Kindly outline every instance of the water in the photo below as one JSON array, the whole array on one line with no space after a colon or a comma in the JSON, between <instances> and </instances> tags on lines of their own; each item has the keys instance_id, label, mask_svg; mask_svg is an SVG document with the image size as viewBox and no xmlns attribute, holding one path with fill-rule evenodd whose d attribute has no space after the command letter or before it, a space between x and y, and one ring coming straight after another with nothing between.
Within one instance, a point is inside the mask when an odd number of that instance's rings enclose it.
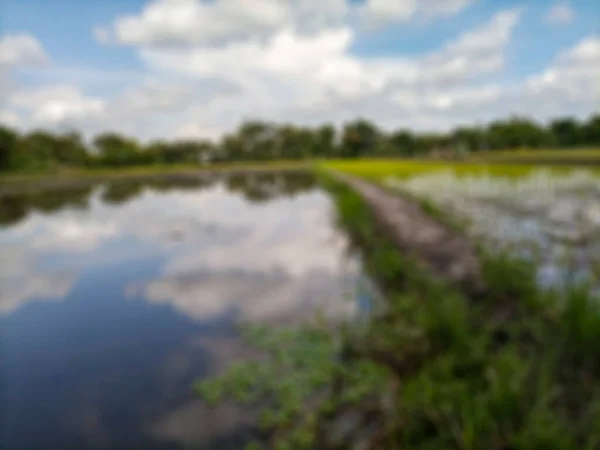
<instances>
[{"instance_id":1,"label":"water","mask_svg":"<svg viewBox=\"0 0 600 450\"><path fill-rule=\"evenodd\" d=\"M386 184L409 192L419 197L431 200L450 214L466 219L468 231L475 237L482 240L492 249L507 250L536 262L539 268L538 273L540 284L546 286L558 286L575 281L590 281L600 288L600 173L584 169L561 173L545 169L533 170L527 176L517 177L485 174L469 175L458 175L449 169L447 171L415 175L402 180L388 179Z\"/></svg>"},{"instance_id":2,"label":"water","mask_svg":"<svg viewBox=\"0 0 600 450\"><path fill-rule=\"evenodd\" d=\"M177 181L124 182L0 197L0 426L0 441L5 449L186 448L240 448L249 416L228 404L215 410L207 408L190 390L194 380L220 372L233 360L250 355L235 330L240 320L274 324L295 323L311 317L318 309L335 319L352 317L369 303L360 288L363 277L357 257L347 252L347 237L333 226L333 206L327 195L306 175L278 175L274 174L182 179Z\"/></svg>"}]
</instances>

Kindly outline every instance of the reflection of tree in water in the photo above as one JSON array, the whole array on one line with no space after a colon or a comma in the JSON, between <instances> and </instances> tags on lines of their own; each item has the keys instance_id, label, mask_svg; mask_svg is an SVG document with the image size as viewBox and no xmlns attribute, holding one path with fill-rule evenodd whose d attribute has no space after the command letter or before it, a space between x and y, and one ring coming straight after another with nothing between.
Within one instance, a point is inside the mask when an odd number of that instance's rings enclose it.
<instances>
[{"instance_id":1,"label":"reflection of tree in water","mask_svg":"<svg viewBox=\"0 0 600 450\"><path fill-rule=\"evenodd\" d=\"M15 224L24 219L27 215L29 211L27 204L18 197L16 196L5 196L0 198L0 225L6 226Z\"/></svg>"},{"instance_id":2,"label":"reflection of tree in water","mask_svg":"<svg viewBox=\"0 0 600 450\"><path fill-rule=\"evenodd\" d=\"M201 190L213 186L217 179L215 175L209 174L199 176L191 176L191 177L176 175L169 177L158 178L147 180L144 185L156 192L169 192L175 190L181 190L192 191Z\"/></svg>"},{"instance_id":3,"label":"reflection of tree in water","mask_svg":"<svg viewBox=\"0 0 600 450\"><path fill-rule=\"evenodd\" d=\"M105 189L100 199L105 203L112 205L117 205L125 203L137 197L142 194L144 190L149 190L160 193L172 192L177 190L192 191L198 191L212 186L216 180L215 176L188 177L175 176L169 177L140 180L121 180L110 182L105 184Z\"/></svg>"},{"instance_id":4,"label":"reflection of tree in water","mask_svg":"<svg viewBox=\"0 0 600 450\"><path fill-rule=\"evenodd\" d=\"M128 181L126 182L116 182L107 184L101 196L101 200L106 204L113 205L119 205L137 197L143 190L145 186L145 182L135 181Z\"/></svg>"},{"instance_id":5,"label":"reflection of tree in water","mask_svg":"<svg viewBox=\"0 0 600 450\"><path fill-rule=\"evenodd\" d=\"M241 194L247 200L254 203L260 203L282 197L292 197L297 194L314 188L316 182L314 177L308 173L274 173L260 173L232 174L225 176L224 183L227 188L230 192Z\"/></svg>"},{"instance_id":6,"label":"reflection of tree in water","mask_svg":"<svg viewBox=\"0 0 600 450\"><path fill-rule=\"evenodd\" d=\"M291 197L314 188L316 184L315 178L309 173L294 173L270 172L266 173L211 174L188 176L175 175L143 180L121 180L104 183L104 188L100 198L102 202L108 205L121 205L136 198L146 190L161 193L177 191L198 191L214 186L218 180L222 180L229 193L241 195L245 200L255 203L260 203L282 197ZM54 189L0 196L0 225L13 225L26 218L30 212L37 211L49 214L68 207L82 209L88 209L91 194L97 185L91 183L87 186L64 189Z\"/></svg>"},{"instance_id":7,"label":"reflection of tree in water","mask_svg":"<svg viewBox=\"0 0 600 450\"><path fill-rule=\"evenodd\" d=\"M87 209L89 206L89 198L94 186L90 185L91 186L81 187L65 190L44 190L4 196L0 196L0 225L13 225L25 219L29 213L36 211L48 214L54 213L64 208L68 207L80 209Z\"/></svg>"}]
</instances>

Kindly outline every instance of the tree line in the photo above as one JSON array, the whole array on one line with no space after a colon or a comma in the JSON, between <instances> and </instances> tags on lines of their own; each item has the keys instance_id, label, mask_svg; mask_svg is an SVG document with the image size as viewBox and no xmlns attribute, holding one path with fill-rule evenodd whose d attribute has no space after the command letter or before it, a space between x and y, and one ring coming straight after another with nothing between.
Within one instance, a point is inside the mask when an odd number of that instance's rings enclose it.
<instances>
[{"instance_id":1,"label":"tree line","mask_svg":"<svg viewBox=\"0 0 600 450\"><path fill-rule=\"evenodd\" d=\"M113 167L239 161L262 161L284 159L383 157L419 157L453 155L467 153L525 148L567 148L600 146L600 113L585 120L565 117L542 124L524 117L515 117L495 121L485 126L459 127L445 133L416 133L406 128L384 133L374 123L362 118L344 124L339 130L328 124L317 127L304 127L260 121L247 121L217 142L201 140L154 141L144 145L133 138L110 132L97 135L88 145L78 132L54 133L40 129L24 134L0 124L0 172L48 170L64 167Z\"/></svg>"}]
</instances>

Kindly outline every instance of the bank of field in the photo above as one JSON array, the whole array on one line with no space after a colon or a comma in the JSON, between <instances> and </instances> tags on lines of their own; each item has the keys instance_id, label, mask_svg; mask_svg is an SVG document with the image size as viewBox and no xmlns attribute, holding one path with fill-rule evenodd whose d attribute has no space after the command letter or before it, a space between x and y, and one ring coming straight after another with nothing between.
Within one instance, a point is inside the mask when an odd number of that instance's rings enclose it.
<instances>
[{"instance_id":1,"label":"bank of field","mask_svg":"<svg viewBox=\"0 0 600 450\"><path fill-rule=\"evenodd\" d=\"M584 169L593 173L600 174L600 167L579 166L560 166L552 164L544 164L543 160L534 162L525 162L521 164L510 164L494 163L483 161L471 161L457 162L396 159L364 159L362 160L333 160L318 164L320 168L339 171L375 180L381 180L388 177L408 178L424 174L446 171L451 171L458 176L480 176L522 177L543 169L558 175L568 174L578 170Z\"/></svg>"},{"instance_id":2,"label":"bank of field","mask_svg":"<svg viewBox=\"0 0 600 450\"><path fill-rule=\"evenodd\" d=\"M362 255L365 266L384 294L386 304L371 320L333 330L320 323L292 330L248 329L248 338L269 355L265 363L237 365L221 377L196 385L199 392L210 401L229 399L266 407L260 415L261 439L251 448L354 449L558 449L600 449L600 299L594 289L591 261L578 252L583 249L589 258L596 253L600 220L600 178L597 171L534 166L427 163L387 160L335 161L319 164L322 181L335 201L339 226L348 232ZM451 224L460 217L462 232L480 243L481 275L487 290L476 298L423 270L413 254L399 248L373 213L372 206L346 184L329 175L331 171L364 178L418 202L433 219ZM564 236L576 223L586 223L574 236ZM509 234L515 227L525 233Z\"/></svg>"},{"instance_id":3,"label":"bank of field","mask_svg":"<svg viewBox=\"0 0 600 450\"><path fill-rule=\"evenodd\" d=\"M0 175L0 194L36 190L42 188L69 187L96 182L115 180L139 180L161 178L194 176L204 173L214 173L229 172L242 173L288 171L297 171L308 170L310 165L303 161L298 161L276 160L276 161L224 163L202 165L194 164L179 164L168 166L142 166L93 169L64 169L53 172L31 172L13 173Z\"/></svg>"},{"instance_id":4,"label":"bank of field","mask_svg":"<svg viewBox=\"0 0 600 450\"><path fill-rule=\"evenodd\" d=\"M583 148L581 149L542 149L536 150L524 149L518 150L496 151L480 154L475 154L469 158L473 161L506 162L525 162L543 164L559 164L582 165L600 165L600 148Z\"/></svg>"}]
</instances>

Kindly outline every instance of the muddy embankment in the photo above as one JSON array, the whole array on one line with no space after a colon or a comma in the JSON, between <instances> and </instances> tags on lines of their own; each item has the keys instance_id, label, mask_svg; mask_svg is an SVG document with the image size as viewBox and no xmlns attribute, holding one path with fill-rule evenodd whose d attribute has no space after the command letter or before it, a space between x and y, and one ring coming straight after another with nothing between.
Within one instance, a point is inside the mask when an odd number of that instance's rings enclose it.
<instances>
[{"instance_id":1,"label":"muddy embankment","mask_svg":"<svg viewBox=\"0 0 600 450\"><path fill-rule=\"evenodd\" d=\"M414 201L396 192L391 192L362 179L335 172L334 177L354 190L372 210L375 218L382 226L398 249L405 254L412 256L422 268L455 286L472 297L478 297L485 294L486 289L482 276L481 267L475 245L467 236L435 220Z\"/></svg>"}]
</instances>

